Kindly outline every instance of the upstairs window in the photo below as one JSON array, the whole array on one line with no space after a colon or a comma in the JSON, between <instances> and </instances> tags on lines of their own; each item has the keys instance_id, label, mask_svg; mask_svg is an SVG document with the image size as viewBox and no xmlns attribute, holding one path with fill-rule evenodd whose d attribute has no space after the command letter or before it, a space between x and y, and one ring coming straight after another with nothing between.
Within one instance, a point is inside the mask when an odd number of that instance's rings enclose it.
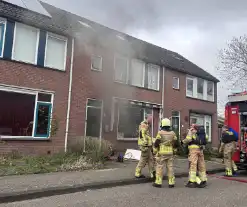
<instances>
[{"instance_id":1,"label":"upstairs window","mask_svg":"<svg viewBox=\"0 0 247 207\"><path fill-rule=\"evenodd\" d=\"M145 73L145 63L139 60L135 60L135 59L131 61L131 84L134 86L140 87L144 87Z\"/></svg>"},{"instance_id":2,"label":"upstairs window","mask_svg":"<svg viewBox=\"0 0 247 207\"><path fill-rule=\"evenodd\" d=\"M127 83L128 77L128 59L124 57L116 56L115 57L115 61L114 65L115 71L115 81L122 83Z\"/></svg>"},{"instance_id":3,"label":"upstairs window","mask_svg":"<svg viewBox=\"0 0 247 207\"><path fill-rule=\"evenodd\" d=\"M45 67L62 70L64 71L66 66L67 48L67 38L57 35L49 33L47 35L46 47L45 56Z\"/></svg>"},{"instance_id":4,"label":"upstairs window","mask_svg":"<svg viewBox=\"0 0 247 207\"><path fill-rule=\"evenodd\" d=\"M194 80L192 78L188 78L187 76L186 81L186 86L187 84L186 89L186 95L190 97L193 97L194 87L193 88L194 84Z\"/></svg>"},{"instance_id":5,"label":"upstairs window","mask_svg":"<svg viewBox=\"0 0 247 207\"><path fill-rule=\"evenodd\" d=\"M91 58L91 69L97 71L102 71L102 57L93 55Z\"/></svg>"},{"instance_id":6,"label":"upstairs window","mask_svg":"<svg viewBox=\"0 0 247 207\"><path fill-rule=\"evenodd\" d=\"M15 61L20 61L28 63L35 64L37 63L37 56L39 37L39 29L26 25L20 23L16 23L15 26L14 38L13 45L12 59L17 60Z\"/></svg>"},{"instance_id":7,"label":"upstairs window","mask_svg":"<svg viewBox=\"0 0 247 207\"><path fill-rule=\"evenodd\" d=\"M159 77L160 67L156 65L150 64L148 64L148 88L151 89L155 90L159 90Z\"/></svg>"},{"instance_id":8,"label":"upstairs window","mask_svg":"<svg viewBox=\"0 0 247 207\"><path fill-rule=\"evenodd\" d=\"M207 100L212 101L214 101L214 83L209 81L207 83Z\"/></svg>"},{"instance_id":9,"label":"upstairs window","mask_svg":"<svg viewBox=\"0 0 247 207\"><path fill-rule=\"evenodd\" d=\"M198 78L197 81L197 98L202 99L203 99L204 84L204 80L200 78Z\"/></svg>"},{"instance_id":10,"label":"upstairs window","mask_svg":"<svg viewBox=\"0 0 247 207\"><path fill-rule=\"evenodd\" d=\"M173 86L173 89L179 89L179 78L177 77L173 77L173 84L172 82Z\"/></svg>"},{"instance_id":11,"label":"upstairs window","mask_svg":"<svg viewBox=\"0 0 247 207\"><path fill-rule=\"evenodd\" d=\"M0 57L4 56L3 55L4 41L5 33L5 29L6 21L5 20L0 18Z\"/></svg>"}]
</instances>

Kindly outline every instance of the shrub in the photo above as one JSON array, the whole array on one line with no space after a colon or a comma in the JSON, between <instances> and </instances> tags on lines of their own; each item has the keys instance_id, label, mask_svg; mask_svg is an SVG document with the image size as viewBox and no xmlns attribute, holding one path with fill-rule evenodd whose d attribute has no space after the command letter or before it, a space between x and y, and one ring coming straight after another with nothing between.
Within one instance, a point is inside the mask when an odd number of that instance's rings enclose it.
<instances>
[{"instance_id":1,"label":"shrub","mask_svg":"<svg viewBox=\"0 0 247 207\"><path fill-rule=\"evenodd\" d=\"M106 157L107 157L111 154L113 149L113 145L108 141L103 139L100 141L101 140L97 138L87 137L76 137L73 142L74 143L69 143L69 146L68 151L72 153L78 153L76 154L84 155L94 163L100 162L104 162ZM84 148L84 144L85 142L85 146ZM85 148L85 152L84 150Z\"/></svg>"}]
</instances>

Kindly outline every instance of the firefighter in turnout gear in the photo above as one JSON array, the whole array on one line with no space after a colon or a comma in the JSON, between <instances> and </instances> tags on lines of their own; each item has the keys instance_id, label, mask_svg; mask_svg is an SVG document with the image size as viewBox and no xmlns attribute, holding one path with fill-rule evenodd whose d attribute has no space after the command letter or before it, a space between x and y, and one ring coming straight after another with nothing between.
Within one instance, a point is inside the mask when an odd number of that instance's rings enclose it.
<instances>
[{"instance_id":1,"label":"firefighter in turnout gear","mask_svg":"<svg viewBox=\"0 0 247 207\"><path fill-rule=\"evenodd\" d=\"M152 116L148 116L147 119L142 122L141 123L139 126L139 130L138 145L140 149L141 153L140 161L139 162L136 168L135 175L136 178L145 178L145 176L141 174L142 169L144 168L147 163L148 165L148 166L151 178L155 178L154 162L153 157L152 146L153 148L152 138L150 135L149 129L151 125L152 121Z\"/></svg>"},{"instance_id":2,"label":"firefighter in turnout gear","mask_svg":"<svg viewBox=\"0 0 247 207\"><path fill-rule=\"evenodd\" d=\"M157 153L156 156L156 179L153 185L155 187L160 187L162 186L163 174L163 170L164 166L165 166L167 170L168 182L170 188L174 187L175 183L175 179L173 167L173 163L174 153L173 155L174 150L177 146L177 139L176 134L169 128L171 128L171 124L169 119L166 118L162 120L161 125L161 129L158 133L156 137L156 140L154 144L154 148Z\"/></svg>"},{"instance_id":3,"label":"firefighter in turnout gear","mask_svg":"<svg viewBox=\"0 0 247 207\"><path fill-rule=\"evenodd\" d=\"M223 152L225 168L226 169L225 174L225 176L229 176L231 177L232 175L237 173L237 167L235 163L232 159L233 153L235 152L236 148L236 143L237 137L233 134L234 133L229 131L227 126L224 126L222 129L221 145L219 151L221 153Z\"/></svg>"},{"instance_id":4,"label":"firefighter in turnout gear","mask_svg":"<svg viewBox=\"0 0 247 207\"><path fill-rule=\"evenodd\" d=\"M188 157L190 165L189 166L189 180L186 186L187 187L193 188L197 187L202 188L206 186L207 182L206 168L205 163L203 151L208 139L208 136L206 135L204 127L200 126L200 127L193 124L189 130L187 135L185 139L181 142L183 143L181 144L188 145L189 153L189 157ZM197 171L198 169L198 173L199 177L197 177Z\"/></svg>"}]
</instances>

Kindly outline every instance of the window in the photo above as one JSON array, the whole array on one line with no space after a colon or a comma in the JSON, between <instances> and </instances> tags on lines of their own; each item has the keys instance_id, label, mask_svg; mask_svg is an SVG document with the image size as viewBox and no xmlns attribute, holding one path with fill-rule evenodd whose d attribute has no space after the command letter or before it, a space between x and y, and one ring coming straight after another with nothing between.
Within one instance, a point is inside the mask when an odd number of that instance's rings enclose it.
<instances>
[{"instance_id":1,"label":"window","mask_svg":"<svg viewBox=\"0 0 247 207\"><path fill-rule=\"evenodd\" d=\"M191 113L190 116L190 124L195 124L199 125L204 126L207 136L208 134L209 141L210 143L211 139L211 131L212 127L211 116L207 115L199 114Z\"/></svg>"},{"instance_id":2,"label":"window","mask_svg":"<svg viewBox=\"0 0 247 207\"><path fill-rule=\"evenodd\" d=\"M117 56L115 58L114 69L115 67L115 81L122 83L127 83L128 73L128 59L123 57Z\"/></svg>"},{"instance_id":3,"label":"window","mask_svg":"<svg viewBox=\"0 0 247 207\"><path fill-rule=\"evenodd\" d=\"M67 49L67 39L63 37L53 34L48 33L47 36L46 46L45 57L45 67L53 68L54 69L65 70L66 65Z\"/></svg>"},{"instance_id":4,"label":"window","mask_svg":"<svg viewBox=\"0 0 247 207\"><path fill-rule=\"evenodd\" d=\"M6 26L5 20L4 20L0 18L0 57L4 56L3 55L4 42L5 36L5 24Z\"/></svg>"},{"instance_id":5,"label":"window","mask_svg":"<svg viewBox=\"0 0 247 207\"><path fill-rule=\"evenodd\" d=\"M148 66L148 88L151 89L155 90L159 90L159 73L160 67L156 65L150 64Z\"/></svg>"},{"instance_id":6,"label":"window","mask_svg":"<svg viewBox=\"0 0 247 207\"><path fill-rule=\"evenodd\" d=\"M187 88L186 93L187 96L192 97L193 97L193 93L194 89L193 91L194 84L194 80L191 78L187 78L186 81Z\"/></svg>"},{"instance_id":7,"label":"window","mask_svg":"<svg viewBox=\"0 0 247 207\"><path fill-rule=\"evenodd\" d=\"M172 128L174 132L178 135L180 134L180 112L178 111L172 111Z\"/></svg>"},{"instance_id":8,"label":"window","mask_svg":"<svg viewBox=\"0 0 247 207\"><path fill-rule=\"evenodd\" d=\"M209 101L213 102L214 100L214 83L210 81L204 80L200 78L193 77L189 76L191 77L186 77L186 82L187 86L186 91L186 96Z\"/></svg>"},{"instance_id":9,"label":"window","mask_svg":"<svg viewBox=\"0 0 247 207\"><path fill-rule=\"evenodd\" d=\"M203 94L204 88L203 90L204 86L204 80L200 78L198 78L197 81L197 98L202 99L203 99Z\"/></svg>"},{"instance_id":10,"label":"window","mask_svg":"<svg viewBox=\"0 0 247 207\"><path fill-rule=\"evenodd\" d=\"M98 71L102 71L102 57L98 56L94 56L94 54L91 58L91 69L94 70Z\"/></svg>"},{"instance_id":11,"label":"window","mask_svg":"<svg viewBox=\"0 0 247 207\"><path fill-rule=\"evenodd\" d=\"M139 125L145 118L148 114L152 114L152 109L150 108L144 108L138 105L130 104L122 104L120 103L118 110L118 133L117 138L120 139L134 139L138 138L139 126Z\"/></svg>"},{"instance_id":12,"label":"window","mask_svg":"<svg viewBox=\"0 0 247 207\"><path fill-rule=\"evenodd\" d=\"M177 77L173 77L173 84L172 82L173 86L173 89L179 89L179 78Z\"/></svg>"},{"instance_id":13,"label":"window","mask_svg":"<svg viewBox=\"0 0 247 207\"><path fill-rule=\"evenodd\" d=\"M39 37L39 30L33 27L25 25L20 23L16 23L15 25L15 29L13 46L12 59L19 61L25 62L27 63L36 64L37 60L37 56Z\"/></svg>"},{"instance_id":14,"label":"window","mask_svg":"<svg viewBox=\"0 0 247 207\"><path fill-rule=\"evenodd\" d=\"M132 60L131 63L131 84L135 86L142 87L144 87L145 73L145 63L139 60Z\"/></svg>"},{"instance_id":15,"label":"window","mask_svg":"<svg viewBox=\"0 0 247 207\"><path fill-rule=\"evenodd\" d=\"M101 135L102 117L102 108L103 104L101 100L89 99L88 99L87 103L86 124L86 136L94 137L98 137L98 139Z\"/></svg>"},{"instance_id":16,"label":"window","mask_svg":"<svg viewBox=\"0 0 247 207\"><path fill-rule=\"evenodd\" d=\"M212 101L214 101L214 83L213 82L209 82L208 80L207 85L207 100Z\"/></svg>"},{"instance_id":17,"label":"window","mask_svg":"<svg viewBox=\"0 0 247 207\"><path fill-rule=\"evenodd\" d=\"M50 135L51 115L52 105L52 94L39 93L32 91L33 92L22 90L9 90L0 89L0 100L1 98L0 107L0 137L3 138L21 137L38 138L48 138Z\"/></svg>"}]
</instances>

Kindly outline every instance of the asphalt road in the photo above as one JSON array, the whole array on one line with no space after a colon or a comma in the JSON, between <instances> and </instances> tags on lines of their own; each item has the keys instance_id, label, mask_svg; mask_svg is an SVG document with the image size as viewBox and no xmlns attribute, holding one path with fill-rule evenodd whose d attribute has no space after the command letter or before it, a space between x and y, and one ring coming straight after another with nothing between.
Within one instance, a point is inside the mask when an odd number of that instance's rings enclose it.
<instances>
[{"instance_id":1,"label":"asphalt road","mask_svg":"<svg viewBox=\"0 0 247 207\"><path fill-rule=\"evenodd\" d=\"M134 206L139 207L164 207L196 207L200 206L207 207L247 207L247 184L239 182L227 180L215 177L209 177L209 182L207 188L201 189L190 189L183 187L187 180L185 179L177 179L176 188L172 189L167 188L165 181L164 183L164 187L160 189L154 188L149 184L144 184L119 187L84 192L44 198L0 205L0 206L11 207L53 207L57 206L80 207L130 207ZM243 178L247 178L243 174Z\"/></svg>"}]
</instances>

